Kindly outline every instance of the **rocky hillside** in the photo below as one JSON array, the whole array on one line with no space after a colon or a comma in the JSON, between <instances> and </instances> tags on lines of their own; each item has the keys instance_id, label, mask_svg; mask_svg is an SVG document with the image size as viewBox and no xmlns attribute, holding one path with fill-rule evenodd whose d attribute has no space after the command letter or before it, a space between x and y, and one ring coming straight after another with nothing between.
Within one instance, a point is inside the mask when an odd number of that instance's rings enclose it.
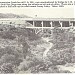
<instances>
[{"instance_id":1,"label":"rocky hillside","mask_svg":"<svg viewBox=\"0 0 75 75\"><path fill-rule=\"evenodd\" d=\"M29 29L18 27L15 28L14 26L1 25L0 28L0 73L6 74L7 73L21 73L19 74L24 73L68 73L73 72L74 74L75 70L70 70L73 69L74 69L75 63L75 45L74 38L75 38L72 34L74 33L69 31L71 30L61 30L56 28L53 30L53 34L51 36L47 37L47 35L42 36L38 36L42 34L42 32L39 33L41 34L35 34L32 29ZM48 31L48 36L50 33L50 31ZM57 31L59 32L56 32ZM70 37L67 37L68 36Z\"/></svg>"},{"instance_id":2,"label":"rocky hillside","mask_svg":"<svg viewBox=\"0 0 75 75\"><path fill-rule=\"evenodd\" d=\"M1 13L0 14L0 18L31 18L29 16L25 15L18 15L10 13L5 13L7 14Z\"/></svg>"}]
</instances>

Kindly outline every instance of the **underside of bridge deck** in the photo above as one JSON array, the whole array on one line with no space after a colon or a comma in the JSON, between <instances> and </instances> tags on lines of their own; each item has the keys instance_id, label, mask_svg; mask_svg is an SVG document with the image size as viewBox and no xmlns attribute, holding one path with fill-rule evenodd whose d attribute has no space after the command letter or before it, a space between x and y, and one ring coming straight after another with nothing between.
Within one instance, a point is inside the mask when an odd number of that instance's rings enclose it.
<instances>
[{"instance_id":1,"label":"underside of bridge deck","mask_svg":"<svg viewBox=\"0 0 75 75\"><path fill-rule=\"evenodd\" d=\"M70 25L75 26L75 21L26 21L33 25L33 27L56 27L54 26L61 27L68 27L72 26Z\"/></svg>"}]
</instances>

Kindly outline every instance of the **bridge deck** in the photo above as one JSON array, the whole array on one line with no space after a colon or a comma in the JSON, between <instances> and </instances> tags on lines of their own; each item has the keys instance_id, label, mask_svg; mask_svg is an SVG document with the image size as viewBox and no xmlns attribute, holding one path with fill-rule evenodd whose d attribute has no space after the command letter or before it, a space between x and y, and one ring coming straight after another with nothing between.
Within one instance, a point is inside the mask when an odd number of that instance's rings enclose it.
<instances>
[{"instance_id":1,"label":"bridge deck","mask_svg":"<svg viewBox=\"0 0 75 75\"><path fill-rule=\"evenodd\" d=\"M27 27L25 28L37 29L53 29L55 27ZM57 27L60 29L68 29L72 27L70 27ZM75 27L73 27L74 28L75 30Z\"/></svg>"}]
</instances>

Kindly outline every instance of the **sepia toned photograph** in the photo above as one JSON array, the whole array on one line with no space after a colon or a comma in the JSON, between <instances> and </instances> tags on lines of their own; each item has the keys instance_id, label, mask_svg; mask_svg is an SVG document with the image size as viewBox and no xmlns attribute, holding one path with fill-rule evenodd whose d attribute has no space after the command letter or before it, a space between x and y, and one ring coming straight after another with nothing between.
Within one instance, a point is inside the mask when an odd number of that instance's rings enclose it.
<instances>
[{"instance_id":1,"label":"sepia toned photograph","mask_svg":"<svg viewBox=\"0 0 75 75\"><path fill-rule=\"evenodd\" d=\"M41 74L58 73L75 73L75 24L74 7L72 6L70 7L55 7L49 8L51 7L46 8L34 7L24 7L20 8L14 7L9 8L1 7L0 10L0 74Z\"/></svg>"}]
</instances>

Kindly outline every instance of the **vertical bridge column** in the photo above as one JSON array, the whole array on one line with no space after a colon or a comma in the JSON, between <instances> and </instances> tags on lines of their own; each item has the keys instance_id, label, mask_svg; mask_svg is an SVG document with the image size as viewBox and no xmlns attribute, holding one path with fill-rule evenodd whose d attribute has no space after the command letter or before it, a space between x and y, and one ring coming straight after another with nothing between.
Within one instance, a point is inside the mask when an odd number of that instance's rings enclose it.
<instances>
[{"instance_id":1,"label":"vertical bridge column","mask_svg":"<svg viewBox=\"0 0 75 75\"><path fill-rule=\"evenodd\" d=\"M50 22L51 28L53 27L53 25L52 21ZM51 30L51 35L53 35L53 29L52 29Z\"/></svg>"},{"instance_id":2,"label":"vertical bridge column","mask_svg":"<svg viewBox=\"0 0 75 75\"><path fill-rule=\"evenodd\" d=\"M35 27L35 24L33 20L33 27Z\"/></svg>"},{"instance_id":3,"label":"vertical bridge column","mask_svg":"<svg viewBox=\"0 0 75 75\"><path fill-rule=\"evenodd\" d=\"M42 33L43 31L43 20L42 22Z\"/></svg>"},{"instance_id":4,"label":"vertical bridge column","mask_svg":"<svg viewBox=\"0 0 75 75\"><path fill-rule=\"evenodd\" d=\"M73 28L73 23L69 21L69 25Z\"/></svg>"},{"instance_id":5,"label":"vertical bridge column","mask_svg":"<svg viewBox=\"0 0 75 75\"><path fill-rule=\"evenodd\" d=\"M50 23L52 28L52 21Z\"/></svg>"},{"instance_id":6,"label":"vertical bridge column","mask_svg":"<svg viewBox=\"0 0 75 75\"><path fill-rule=\"evenodd\" d=\"M62 29L62 26L63 28L62 23L60 20L59 22L61 26Z\"/></svg>"}]
</instances>

